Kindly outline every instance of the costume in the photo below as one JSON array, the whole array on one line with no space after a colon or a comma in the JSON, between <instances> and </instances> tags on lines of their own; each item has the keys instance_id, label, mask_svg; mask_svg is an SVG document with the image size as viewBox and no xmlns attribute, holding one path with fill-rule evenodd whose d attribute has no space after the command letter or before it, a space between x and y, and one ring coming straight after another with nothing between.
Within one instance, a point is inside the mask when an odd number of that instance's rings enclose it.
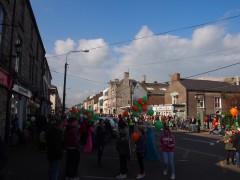
<instances>
[{"instance_id":1,"label":"costume","mask_svg":"<svg viewBox=\"0 0 240 180\"><path fill-rule=\"evenodd\" d=\"M88 135L86 144L84 150L84 152L91 152L92 150L92 134L94 129L93 126L90 126L88 130Z\"/></svg>"},{"instance_id":2,"label":"costume","mask_svg":"<svg viewBox=\"0 0 240 180\"><path fill-rule=\"evenodd\" d=\"M146 133L146 140L145 147L146 145L145 149L146 149L145 155L145 159L148 160L159 161L160 159L160 157L156 150L155 144L154 133L152 128L148 127Z\"/></svg>"}]
</instances>

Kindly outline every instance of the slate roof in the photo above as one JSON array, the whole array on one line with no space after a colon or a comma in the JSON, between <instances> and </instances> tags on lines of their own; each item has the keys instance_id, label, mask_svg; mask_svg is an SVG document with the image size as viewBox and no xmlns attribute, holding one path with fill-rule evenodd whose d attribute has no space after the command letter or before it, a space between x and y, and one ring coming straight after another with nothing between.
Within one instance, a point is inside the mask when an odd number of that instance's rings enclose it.
<instances>
[{"instance_id":1,"label":"slate roof","mask_svg":"<svg viewBox=\"0 0 240 180\"><path fill-rule=\"evenodd\" d=\"M147 91L147 94L152 95L150 94L155 95L163 95L165 94L165 90L162 89L166 89L168 86L168 84L156 83L140 83L143 88Z\"/></svg>"},{"instance_id":2,"label":"slate roof","mask_svg":"<svg viewBox=\"0 0 240 180\"><path fill-rule=\"evenodd\" d=\"M196 91L200 91L217 92L224 92L235 93L239 93L240 91L240 86L230 84L230 83L218 81L203 80L189 79L181 79L179 82L187 89L185 90Z\"/></svg>"}]
</instances>

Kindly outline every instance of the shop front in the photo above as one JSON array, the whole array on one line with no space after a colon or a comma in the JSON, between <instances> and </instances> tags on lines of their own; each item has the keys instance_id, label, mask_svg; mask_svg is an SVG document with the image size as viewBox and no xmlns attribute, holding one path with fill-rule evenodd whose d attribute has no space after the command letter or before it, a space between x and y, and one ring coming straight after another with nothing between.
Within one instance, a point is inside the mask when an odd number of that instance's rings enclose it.
<instances>
[{"instance_id":1,"label":"shop front","mask_svg":"<svg viewBox=\"0 0 240 180\"><path fill-rule=\"evenodd\" d=\"M0 135L3 139L5 136L6 121L7 117L7 104L8 94L10 90L10 88L12 84L12 80L11 76L10 76L4 72L0 70Z\"/></svg>"},{"instance_id":2,"label":"shop front","mask_svg":"<svg viewBox=\"0 0 240 180\"><path fill-rule=\"evenodd\" d=\"M13 87L12 91L11 104L11 124L12 126L15 121L17 117L19 121L19 127L22 131L23 123L26 121L28 112L29 111L27 107L27 106L29 103L31 96L32 98L32 93L26 88L16 84L14 84Z\"/></svg>"}]
</instances>

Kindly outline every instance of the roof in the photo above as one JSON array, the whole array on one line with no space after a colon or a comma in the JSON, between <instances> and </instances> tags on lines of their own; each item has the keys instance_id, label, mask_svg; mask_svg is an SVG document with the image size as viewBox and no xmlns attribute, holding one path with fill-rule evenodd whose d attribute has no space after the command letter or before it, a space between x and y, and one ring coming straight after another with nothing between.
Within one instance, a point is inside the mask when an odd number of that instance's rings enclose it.
<instances>
[{"instance_id":1,"label":"roof","mask_svg":"<svg viewBox=\"0 0 240 180\"><path fill-rule=\"evenodd\" d=\"M196 91L200 91L217 92L224 92L235 93L239 93L240 91L240 86L230 84L230 83L218 81L203 80L187 79L181 79L179 82L187 89L185 90Z\"/></svg>"},{"instance_id":2,"label":"roof","mask_svg":"<svg viewBox=\"0 0 240 180\"><path fill-rule=\"evenodd\" d=\"M148 92L146 93L150 95L150 94L154 95L152 94L157 95L164 95L167 87L168 87L168 84L156 83L140 83L143 88L144 89Z\"/></svg>"}]
</instances>

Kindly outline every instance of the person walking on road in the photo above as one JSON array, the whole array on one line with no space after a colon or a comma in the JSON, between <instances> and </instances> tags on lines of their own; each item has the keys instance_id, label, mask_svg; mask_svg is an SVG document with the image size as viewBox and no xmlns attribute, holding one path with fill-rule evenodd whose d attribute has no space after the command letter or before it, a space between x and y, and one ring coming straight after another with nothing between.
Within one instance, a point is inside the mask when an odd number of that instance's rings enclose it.
<instances>
[{"instance_id":1,"label":"person walking on road","mask_svg":"<svg viewBox=\"0 0 240 180\"><path fill-rule=\"evenodd\" d=\"M171 133L169 128L165 128L164 130L164 134L160 137L160 148L162 148L163 154L164 166L164 170L163 174L166 175L167 175L168 170L168 166L170 163L171 171L171 179L175 179L175 174L174 159L174 155L175 141L174 137Z\"/></svg>"},{"instance_id":2,"label":"person walking on road","mask_svg":"<svg viewBox=\"0 0 240 180\"><path fill-rule=\"evenodd\" d=\"M50 118L49 126L47 130L46 136L47 154L47 158L49 162L49 167L48 172L49 176L49 180L57 180L58 178L60 162L61 158L62 160L63 142L62 133L58 126L56 122L58 120L54 117L53 116L51 120Z\"/></svg>"},{"instance_id":3,"label":"person walking on road","mask_svg":"<svg viewBox=\"0 0 240 180\"><path fill-rule=\"evenodd\" d=\"M234 138L233 141L233 147L235 151L236 149L236 161L237 167L239 167L240 169L240 126L239 126L236 133Z\"/></svg>"},{"instance_id":4,"label":"person walking on road","mask_svg":"<svg viewBox=\"0 0 240 180\"><path fill-rule=\"evenodd\" d=\"M92 134L94 130L94 124L95 123L91 122L89 124L88 132L87 141L85 146L84 151L85 152L89 153L92 152Z\"/></svg>"},{"instance_id":5,"label":"person walking on road","mask_svg":"<svg viewBox=\"0 0 240 180\"><path fill-rule=\"evenodd\" d=\"M231 130L227 129L226 128L225 134L222 141L225 143L225 149L227 153L226 160L226 164L229 165L230 165L229 159L231 158L232 162L232 164L235 164L234 157L233 141L233 135ZM220 142L218 141L217 141L218 143Z\"/></svg>"},{"instance_id":6,"label":"person walking on road","mask_svg":"<svg viewBox=\"0 0 240 180\"><path fill-rule=\"evenodd\" d=\"M78 124L77 119L73 118L70 118L68 121L69 123L66 128L64 135L64 142L66 149L67 153L66 158L66 170L65 172L66 180L75 180L79 179L77 176L79 160L80 160L80 143L78 127L77 128Z\"/></svg>"},{"instance_id":7,"label":"person walking on road","mask_svg":"<svg viewBox=\"0 0 240 180\"><path fill-rule=\"evenodd\" d=\"M145 134L145 130L143 128L139 128L138 132L139 134L139 138L136 142L135 146L136 154L138 162L140 168L140 172L137 175L136 179L140 179L145 177L144 165L145 149L145 143L146 139Z\"/></svg>"},{"instance_id":8,"label":"person walking on road","mask_svg":"<svg viewBox=\"0 0 240 180\"><path fill-rule=\"evenodd\" d=\"M96 130L96 137L98 152L98 166L100 167L104 166L102 164L102 156L105 144L105 136L106 132L104 124L104 120L103 119L99 119L99 123Z\"/></svg>"},{"instance_id":9,"label":"person walking on road","mask_svg":"<svg viewBox=\"0 0 240 180\"><path fill-rule=\"evenodd\" d=\"M126 132L124 131L120 131L119 133L119 137L116 142L116 148L119 154L120 168L120 174L115 178L119 179L123 179L127 178L127 174L126 176L127 170L127 162L130 158L130 153L129 142L127 138L126 137Z\"/></svg>"}]
</instances>

